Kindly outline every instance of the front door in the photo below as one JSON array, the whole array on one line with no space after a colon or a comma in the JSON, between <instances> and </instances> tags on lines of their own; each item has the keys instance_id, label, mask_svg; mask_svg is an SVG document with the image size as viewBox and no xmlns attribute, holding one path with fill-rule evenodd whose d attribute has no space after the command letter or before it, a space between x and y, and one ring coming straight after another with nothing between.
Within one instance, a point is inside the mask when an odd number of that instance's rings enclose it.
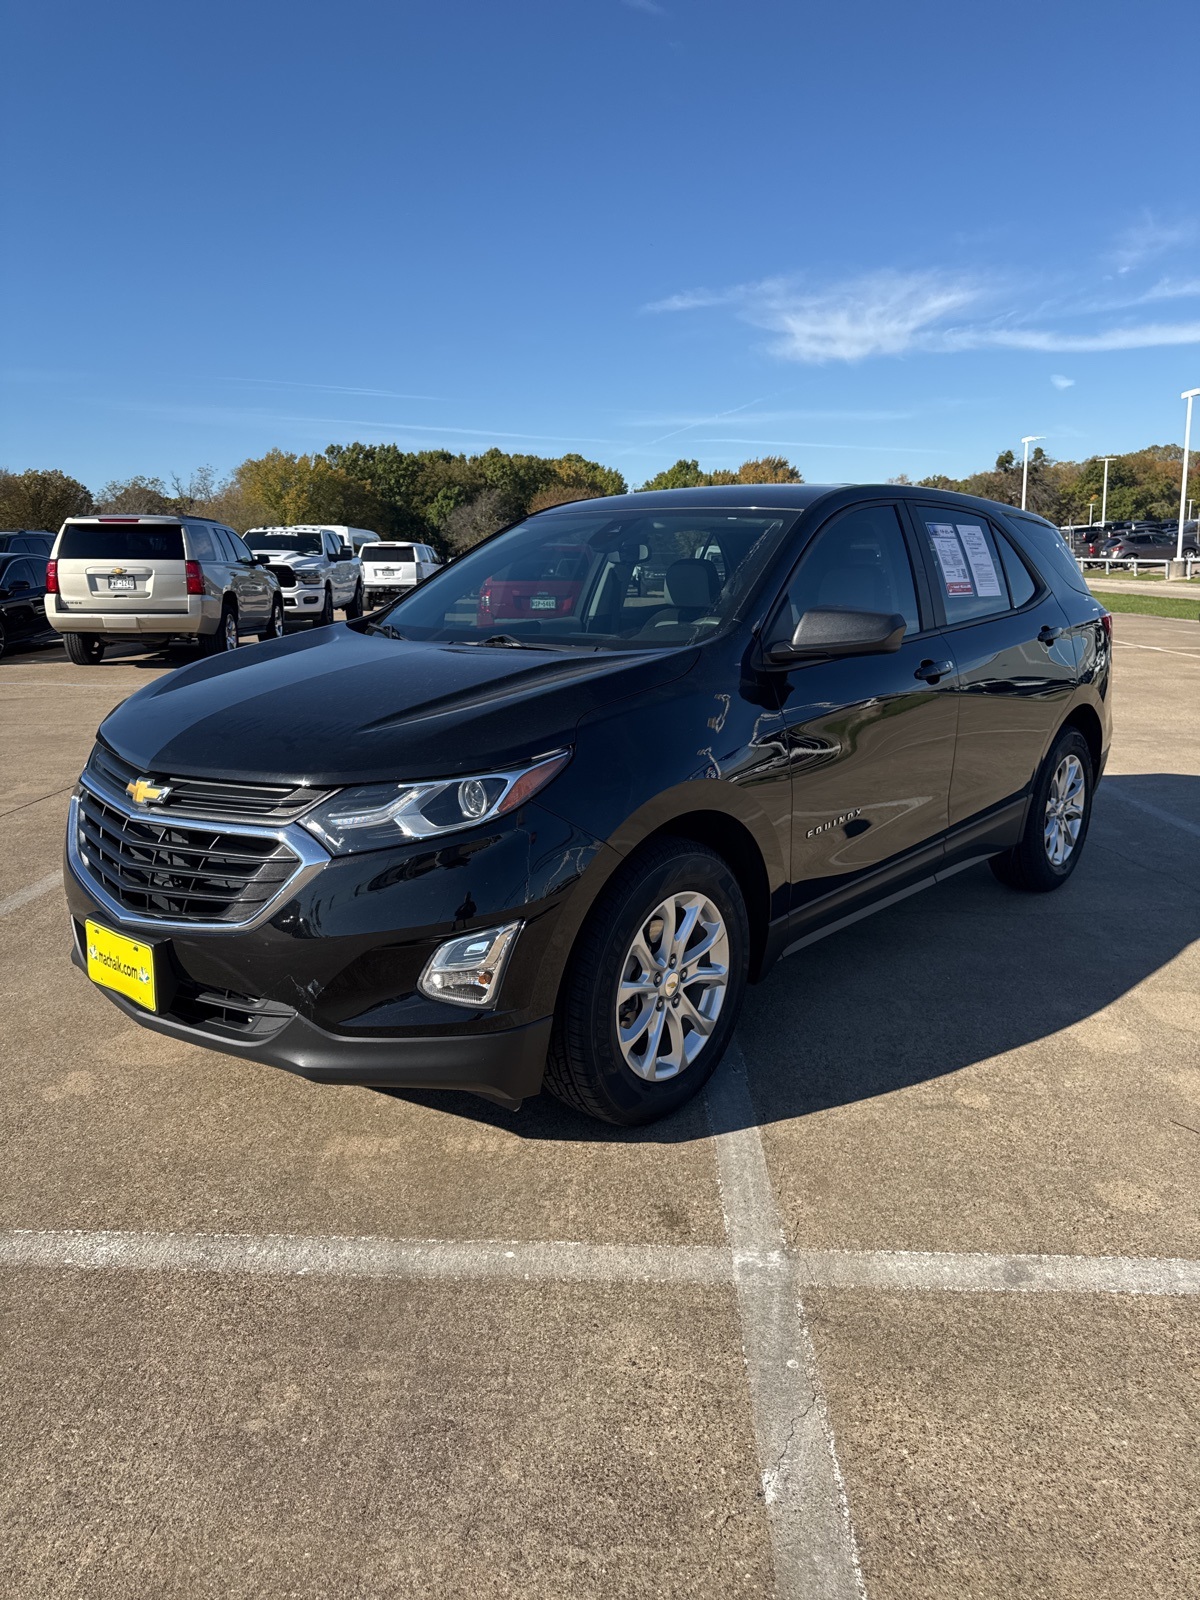
<instances>
[{"instance_id":1,"label":"front door","mask_svg":"<svg viewBox=\"0 0 1200 1600\"><path fill-rule=\"evenodd\" d=\"M1077 680L1077 653L1067 619L1053 593L1021 558L1015 546L987 516L958 507L916 504L911 507L930 570L935 603L946 623L944 638L956 663L959 707L958 738L949 807L951 830L992 817L1017 825L1027 791L1056 728L1064 717ZM992 842L1015 842L1006 837Z\"/></svg>"},{"instance_id":2,"label":"front door","mask_svg":"<svg viewBox=\"0 0 1200 1600\"><path fill-rule=\"evenodd\" d=\"M863 892L877 893L883 880L939 864L947 821L957 714L952 662L925 599L919 604L909 541L894 503L877 502L845 510L820 529L800 560L766 642L789 638L800 615L812 607L840 607L903 615L907 631L898 652L800 663L783 678L783 709L793 788L793 909L816 917Z\"/></svg>"}]
</instances>

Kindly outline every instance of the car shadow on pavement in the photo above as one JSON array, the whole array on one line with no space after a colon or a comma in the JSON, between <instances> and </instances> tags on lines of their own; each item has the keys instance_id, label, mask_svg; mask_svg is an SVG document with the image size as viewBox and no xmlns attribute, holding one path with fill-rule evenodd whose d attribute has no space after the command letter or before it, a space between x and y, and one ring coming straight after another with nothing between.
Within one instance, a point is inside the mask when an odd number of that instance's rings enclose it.
<instances>
[{"instance_id":1,"label":"car shadow on pavement","mask_svg":"<svg viewBox=\"0 0 1200 1600\"><path fill-rule=\"evenodd\" d=\"M1049 895L1028 895L1000 885L985 864L852 926L778 964L764 983L749 990L737 1035L759 1124L769 1124L896 1092L1046 1039L1102 1011L1164 967L1200 936L1200 854L1188 833L1163 818L1163 812L1200 827L1200 776L1150 774L1107 777L1099 793L1087 853L1068 885ZM401 1093L401 1097L536 1140L680 1143L704 1137L710 1131L703 1099L646 1128L619 1129L588 1121L544 1094L513 1113L466 1095Z\"/></svg>"}]
</instances>

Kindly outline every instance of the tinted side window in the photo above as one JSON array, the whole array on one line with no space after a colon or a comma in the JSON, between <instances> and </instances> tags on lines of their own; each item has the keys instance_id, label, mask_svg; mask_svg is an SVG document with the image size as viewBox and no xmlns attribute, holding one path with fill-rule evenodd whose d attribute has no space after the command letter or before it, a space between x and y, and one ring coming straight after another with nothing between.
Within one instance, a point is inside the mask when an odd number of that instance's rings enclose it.
<instances>
[{"instance_id":1,"label":"tinted side window","mask_svg":"<svg viewBox=\"0 0 1200 1600\"><path fill-rule=\"evenodd\" d=\"M231 530L222 530L233 555L233 560L245 562L253 562L253 557L249 548L241 538Z\"/></svg>"},{"instance_id":2,"label":"tinted side window","mask_svg":"<svg viewBox=\"0 0 1200 1600\"><path fill-rule=\"evenodd\" d=\"M917 522L930 554L935 585L943 600L949 625L1002 613L1010 609L1007 585L993 534L986 522L973 513L956 508L923 507L918 509Z\"/></svg>"},{"instance_id":3,"label":"tinted side window","mask_svg":"<svg viewBox=\"0 0 1200 1600\"><path fill-rule=\"evenodd\" d=\"M896 507L884 504L857 508L843 514L821 529L803 556L789 586L787 600L770 642L790 638L801 615L811 608L832 607L903 615L909 635L920 631L920 617L909 556Z\"/></svg>"},{"instance_id":4,"label":"tinted side window","mask_svg":"<svg viewBox=\"0 0 1200 1600\"><path fill-rule=\"evenodd\" d=\"M1035 595L1037 585L1016 550L1004 536L996 533L996 538L1009 588L1013 607L1018 609L1026 604Z\"/></svg>"},{"instance_id":5,"label":"tinted side window","mask_svg":"<svg viewBox=\"0 0 1200 1600\"><path fill-rule=\"evenodd\" d=\"M208 528L192 525L187 530L188 545L192 559L201 562L211 562L219 558L215 549L212 532Z\"/></svg>"},{"instance_id":6,"label":"tinted side window","mask_svg":"<svg viewBox=\"0 0 1200 1600\"><path fill-rule=\"evenodd\" d=\"M1011 521L1032 547L1035 563L1041 569L1043 576L1054 586L1065 585L1089 596L1091 592L1081 570L1060 533L1049 524L1017 514L1011 514Z\"/></svg>"},{"instance_id":7,"label":"tinted side window","mask_svg":"<svg viewBox=\"0 0 1200 1600\"><path fill-rule=\"evenodd\" d=\"M39 586L31 564L27 561L22 560L10 563L5 570L3 576L3 585L11 590L19 583L25 583L30 590Z\"/></svg>"}]
</instances>

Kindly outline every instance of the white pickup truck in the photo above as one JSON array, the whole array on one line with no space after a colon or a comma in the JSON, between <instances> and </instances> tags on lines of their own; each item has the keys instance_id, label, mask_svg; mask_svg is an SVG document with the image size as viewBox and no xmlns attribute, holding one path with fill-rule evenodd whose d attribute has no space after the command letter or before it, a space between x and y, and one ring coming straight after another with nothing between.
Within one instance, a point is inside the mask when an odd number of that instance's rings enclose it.
<instances>
[{"instance_id":1,"label":"white pickup truck","mask_svg":"<svg viewBox=\"0 0 1200 1600\"><path fill-rule=\"evenodd\" d=\"M432 548L424 544L396 541L379 541L360 546L366 610L371 610L395 600L439 569L441 564Z\"/></svg>"},{"instance_id":2,"label":"white pickup truck","mask_svg":"<svg viewBox=\"0 0 1200 1600\"><path fill-rule=\"evenodd\" d=\"M348 617L359 617L363 611L363 567L331 527L293 525L286 527L257 528L249 530L244 539L254 554L265 558L280 584L286 620L310 619L314 627L333 623L335 609L342 609Z\"/></svg>"}]
</instances>

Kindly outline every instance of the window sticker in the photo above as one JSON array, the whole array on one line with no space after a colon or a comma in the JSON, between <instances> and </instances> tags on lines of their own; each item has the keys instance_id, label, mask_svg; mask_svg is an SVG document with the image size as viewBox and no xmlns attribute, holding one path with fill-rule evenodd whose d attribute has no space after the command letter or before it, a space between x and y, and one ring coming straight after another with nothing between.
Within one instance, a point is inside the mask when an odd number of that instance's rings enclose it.
<instances>
[{"instance_id":1,"label":"window sticker","mask_svg":"<svg viewBox=\"0 0 1200 1600\"><path fill-rule=\"evenodd\" d=\"M954 525L928 522L927 528L942 571L945 590L948 596L973 596L975 592L968 567Z\"/></svg>"},{"instance_id":2,"label":"window sticker","mask_svg":"<svg viewBox=\"0 0 1200 1600\"><path fill-rule=\"evenodd\" d=\"M993 558L981 526L958 524L957 531L971 568L974 577L976 592L980 597L1000 597L1003 591Z\"/></svg>"}]
</instances>

